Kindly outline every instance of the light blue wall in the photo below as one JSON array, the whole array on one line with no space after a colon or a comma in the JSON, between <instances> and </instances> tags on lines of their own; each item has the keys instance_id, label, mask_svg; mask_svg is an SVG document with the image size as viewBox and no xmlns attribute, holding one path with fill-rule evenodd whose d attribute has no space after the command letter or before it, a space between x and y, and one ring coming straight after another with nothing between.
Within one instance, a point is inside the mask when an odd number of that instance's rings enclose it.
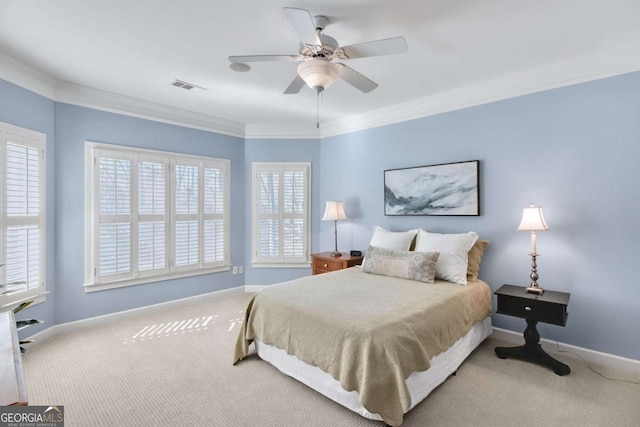
<instances>
[{"instance_id":1,"label":"light blue wall","mask_svg":"<svg viewBox=\"0 0 640 427\"><path fill-rule=\"evenodd\" d=\"M540 324L541 335L574 345L640 360L640 346L630 333L640 322L640 287L635 284L635 261L640 233L635 223L640 216L640 174L637 166L640 150L640 73L633 73L379 128L318 140L246 140L52 102L0 79L0 121L47 133L47 254L47 283L50 294L45 302L26 313L44 319L51 325L235 286L270 284L309 274L309 270L251 269L251 163L255 161L312 161L312 251L323 251L333 248L333 224L320 222L325 200L343 199L349 220L338 223L339 250L366 249L374 224L398 231L420 226L433 231L456 232L474 230L491 242L482 264L481 276L495 291L502 283L523 284L528 283L530 235L516 231L522 208L532 201L543 206L551 230L538 237L540 283L543 287L572 293L566 328ZM82 287L84 251L84 140L227 158L231 159L231 262L245 267L245 276L223 273L85 294ZM385 217L383 213L383 170L474 159L481 160L481 217ZM520 332L525 326L521 320L495 314L494 325Z\"/></svg>"},{"instance_id":2,"label":"light blue wall","mask_svg":"<svg viewBox=\"0 0 640 427\"><path fill-rule=\"evenodd\" d=\"M530 234L516 231L523 208L532 202L542 205L550 230L538 235L540 286L571 293L568 323L565 328L539 324L540 335L578 346L640 360L640 344L633 331L640 322L640 286L636 284L640 209L640 74L633 73L393 125L325 139L321 143L321 200L342 199L349 218L339 230L343 248L366 249L374 224L393 230L404 230L419 226L434 232L463 232L474 229L483 238L491 241L482 264L481 277L495 290L504 283L527 285L530 271ZM480 159L481 217L385 217L383 213L383 170L389 169L469 160ZM526 325L523 320L495 314L493 320L495 326L521 332ZM331 224L321 224L321 248L333 246Z\"/></svg>"},{"instance_id":3,"label":"light blue wall","mask_svg":"<svg viewBox=\"0 0 640 427\"><path fill-rule=\"evenodd\" d=\"M48 291L52 291L55 267L53 257L54 249L55 185L54 186L55 166L54 159L56 146L55 141L55 103L39 95L0 79L0 121L46 134L46 148L47 152L46 165L46 251L47 257L46 261L45 284ZM26 309L17 316L19 319L36 318L46 321L41 325L31 327L21 332L21 338L40 331L55 324L55 312L54 299L52 293L47 296L46 301L31 308Z\"/></svg>"},{"instance_id":4,"label":"light blue wall","mask_svg":"<svg viewBox=\"0 0 640 427\"><path fill-rule=\"evenodd\" d=\"M225 272L89 293L84 293L84 163L85 141L91 141L166 151L231 159L231 215L231 263L241 264L243 260L244 240L244 139L207 132L65 104L56 104L56 182L55 261L56 265L55 282L56 323L61 323L148 305L243 285L242 277Z\"/></svg>"},{"instance_id":5,"label":"light blue wall","mask_svg":"<svg viewBox=\"0 0 640 427\"><path fill-rule=\"evenodd\" d=\"M312 252L319 251L321 247L318 243L317 233L323 211L319 211L321 203L320 194L321 182L320 169L320 145L318 140L296 140L250 139L245 141L245 213L246 223L245 246L245 285L267 285L306 276L311 273L310 268L290 268L286 269L274 268L252 268L251 263L251 257L252 243L251 239L252 227L252 179L251 174L253 162L311 162L311 206Z\"/></svg>"}]
</instances>

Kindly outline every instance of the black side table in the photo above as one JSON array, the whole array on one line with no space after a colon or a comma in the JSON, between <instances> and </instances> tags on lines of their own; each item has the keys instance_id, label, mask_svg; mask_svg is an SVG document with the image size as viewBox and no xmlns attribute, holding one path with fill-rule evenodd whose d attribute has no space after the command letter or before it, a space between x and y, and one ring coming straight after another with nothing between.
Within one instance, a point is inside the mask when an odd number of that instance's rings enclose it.
<instances>
[{"instance_id":1,"label":"black side table","mask_svg":"<svg viewBox=\"0 0 640 427\"><path fill-rule=\"evenodd\" d=\"M513 357L525 360L552 368L557 375L563 376L570 373L570 367L553 358L544 351L539 343L541 339L536 327L539 321L565 327L568 315L567 310L570 293L557 292L546 290L542 295L527 293L525 287L514 286L505 284L495 292L498 302L497 313L518 317L526 319L527 327L524 332L525 345L516 347L495 347L495 354L502 359Z\"/></svg>"}]
</instances>

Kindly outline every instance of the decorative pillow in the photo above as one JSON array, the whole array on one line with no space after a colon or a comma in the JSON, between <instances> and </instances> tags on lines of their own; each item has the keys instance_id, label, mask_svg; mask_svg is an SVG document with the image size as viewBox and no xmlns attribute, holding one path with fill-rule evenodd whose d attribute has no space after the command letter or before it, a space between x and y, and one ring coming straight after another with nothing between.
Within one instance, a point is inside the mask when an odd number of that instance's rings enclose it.
<instances>
[{"instance_id":1,"label":"decorative pillow","mask_svg":"<svg viewBox=\"0 0 640 427\"><path fill-rule=\"evenodd\" d=\"M388 249L370 246L367 252L362 265L362 272L420 281L428 283L433 283L435 278L437 259L439 254L436 252L418 252Z\"/></svg>"},{"instance_id":2,"label":"decorative pillow","mask_svg":"<svg viewBox=\"0 0 640 427\"><path fill-rule=\"evenodd\" d=\"M468 253L478 239L478 235L474 232L470 232L461 234L447 234L431 233L424 230L420 229L418 233L415 251L428 252L440 252L436 267L436 278L463 285L467 285Z\"/></svg>"},{"instance_id":3,"label":"decorative pillow","mask_svg":"<svg viewBox=\"0 0 640 427\"><path fill-rule=\"evenodd\" d=\"M470 250L468 254L468 259L467 280L470 281L477 280L478 278L480 266L484 251L489 243L489 241L485 240L477 240Z\"/></svg>"},{"instance_id":4,"label":"decorative pillow","mask_svg":"<svg viewBox=\"0 0 640 427\"><path fill-rule=\"evenodd\" d=\"M370 242L370 246L388 249L401 250L409 250L418 230L416 229L403 232L394 232L386 230L378 226L374 226L373 230L373 234Z\"/></svg>"}]
</instances>

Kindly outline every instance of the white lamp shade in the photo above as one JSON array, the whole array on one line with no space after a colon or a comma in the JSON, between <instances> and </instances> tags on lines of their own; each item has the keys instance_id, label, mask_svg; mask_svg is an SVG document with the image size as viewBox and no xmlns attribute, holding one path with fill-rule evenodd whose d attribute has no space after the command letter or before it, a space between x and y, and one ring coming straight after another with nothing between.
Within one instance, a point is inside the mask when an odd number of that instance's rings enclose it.
<instances>
[{"instance_id":1,"label":"white lamp shade","mask_svg":"<svg viewBox=\"0 0 640 427\"><path fill-rule=\"evenodd\" d=\"M305 82L308 86L319 91L327 89L334 81L338 79L341 73L343 66L339 64L332 63L327 61L314 59L301 63L297 69L298 74Z\"/></svg>"},{"instance_id":2,"label":"white lamp shade","mask_svg":"<svg viewBox=\"0 0 640 427\"><path fill-rule=\"evenodd\" d=\"M519 231L546 231L550 229L546 222L543 215L541 206L536 206L535 204L531 204L530 206L523 209L523 213L522 217L521 222L518 228Z\"/></svg>"},{"instance_id":3,"label":"white lamp shade","mask_svg":"<svg viewBox=\"0 0 640 427\"><path fill-rule=\"evenodd\" d=\"M325 221L331 220L332 221L343 220L347 219L344 210L342 201L327 201L324 214L322 220Z\"/></svg>"}]
</instances>

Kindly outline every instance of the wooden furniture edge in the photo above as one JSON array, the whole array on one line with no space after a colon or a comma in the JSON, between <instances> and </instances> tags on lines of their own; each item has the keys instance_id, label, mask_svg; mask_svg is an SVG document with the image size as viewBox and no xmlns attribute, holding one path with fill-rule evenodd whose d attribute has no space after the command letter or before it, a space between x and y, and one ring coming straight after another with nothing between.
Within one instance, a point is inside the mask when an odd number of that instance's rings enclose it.
<instances>
[{"instance_id":1,"label":"wooden furniture edge","mask_svg":"<svg viewBox=\"0 0 640 427\"><path fill-rule=\"evenodd\" d=\"M26 406L28 402L22 364L19 341L13 312L9 311L0 313L0 405L5 406L17 405Z\"/></svg>"}]
</instances>

